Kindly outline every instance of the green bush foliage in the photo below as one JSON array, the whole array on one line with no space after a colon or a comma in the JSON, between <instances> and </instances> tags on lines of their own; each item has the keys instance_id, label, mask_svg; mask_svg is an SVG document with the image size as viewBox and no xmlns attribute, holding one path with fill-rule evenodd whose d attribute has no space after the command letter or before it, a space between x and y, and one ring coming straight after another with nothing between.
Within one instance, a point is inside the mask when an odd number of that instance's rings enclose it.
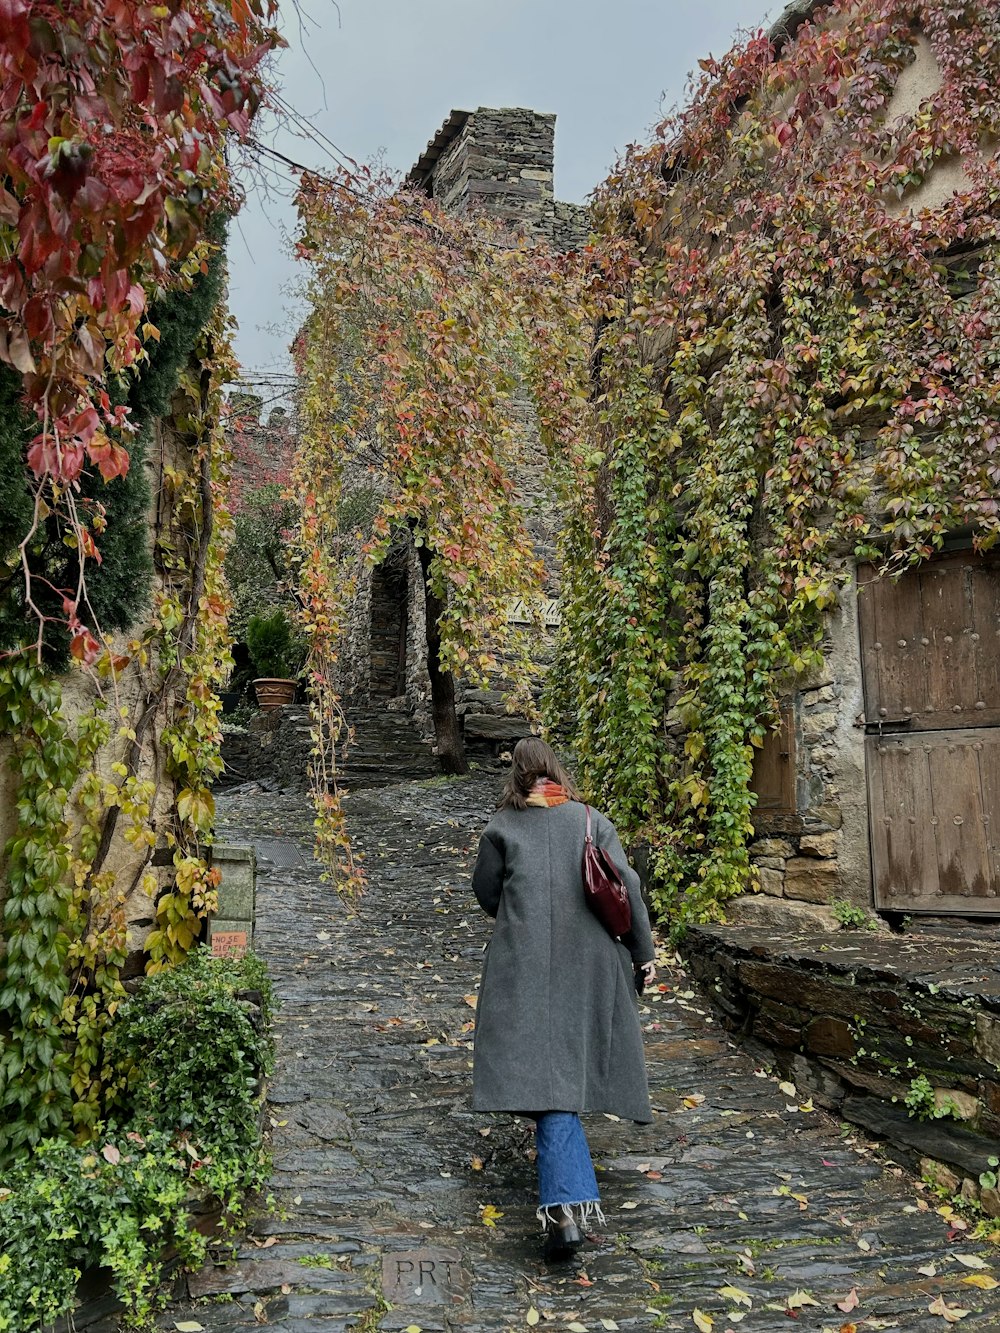
<instances>
[{"instance_id":1,"label":"green bush foliage","mask_svg":"<svg viewBox=\"0 0 1000 1333\"><path fill-rule=\"evenodd\" d=\"M232 541L226 554L225 571L233 602L229 620L230 628L235 641L245 640L250 619L280 609L292 617L295 612L295 601L288 588L292 580L288 544L284 534L297 523L297 511L294 505L282 499L282 487L275 482L249 491L234 517Z\"/></svg>"},{"instance_id":2,"label":"green bush foliage","mask_svg":"<svg viewBox=\"0 0 1000 1333\"><path fill-rule=\"evenodd\" d=\"M285 613L279 609L266 616L253 616L247 623L247 644L255 672L260 677L287 679L295 677L301 668L303 660L303 650Z\"/></svg>"},{"instance_id":3,"label":"green bush foliage","mask_svg":"<svg viewBox=\"0 0 1000 1333\"><path fill-rule=\"evenodd\" d=\"M46 1139L6 1174L0 1189L0 1333L31 1333L72 1310L77 1280L86 1266L105 1266L133 1324L147 1326L159 1305L164 1254L169 1246L183 1264L195 1267L204 1261L207 1242L195 1227L193 1205L216 1199L230 1228L240 1219L243 1196L262 1185L268 1170L260 1132L262 1081L274 1061L270 1025L274 997L263 964L253 958L217 960L201 949L180 967L148 979L120 1009L107 1049L121 1072L119 1094L107 1124L91 1142L80 1147L64 1140Z\"/></svg>"}]
</instances>

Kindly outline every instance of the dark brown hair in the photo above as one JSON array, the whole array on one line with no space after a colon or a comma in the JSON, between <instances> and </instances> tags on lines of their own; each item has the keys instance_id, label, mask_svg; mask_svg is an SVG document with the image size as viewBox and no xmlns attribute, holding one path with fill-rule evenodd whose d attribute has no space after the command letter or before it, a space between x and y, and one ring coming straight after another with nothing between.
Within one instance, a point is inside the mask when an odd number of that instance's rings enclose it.
<instances>
[{"instance_id":1,"label":"dark brown hair","mask_svg":"<svg viewBox=\"0 0 1000 1333\"><path fill-rule=\"evenodd\" d=\"M546 778L563 786L569 798L573 800L581 799L569 774L559 761L551 747L538 737L530 736L519 740L513 751L511 771L505 783L498 809L527 809L527 800L537 779Z\"/></svg>"}]
</instances>

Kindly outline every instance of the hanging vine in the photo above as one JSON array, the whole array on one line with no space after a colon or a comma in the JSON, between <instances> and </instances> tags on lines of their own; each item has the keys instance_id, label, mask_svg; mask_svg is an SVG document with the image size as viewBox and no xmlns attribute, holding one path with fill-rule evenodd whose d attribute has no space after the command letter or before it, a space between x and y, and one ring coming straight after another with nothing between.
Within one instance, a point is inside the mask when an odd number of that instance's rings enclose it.
<instances>
[{"instance_id":1,"label":"hanging vine","mask_svg":"<svg viewBox=\"0 0 1000 1333\"><path fill-rule=\"evenodd\" d=\"M542 572L526 531L515 475L525 453L524 411L517 398L524 343L511 290L523 254L516 239L485 219L455 219L419 193L395 191L379 177L361 171L329 181L306 177L300 189L301 255L310 264L309 314L299 346L302 379L302 444L295 478L302 514L299 590L304 600L313 688L328 727L323 741L317 730L316 787L321 841L347 883L352 879L331 751L343 722L337 715L335 662L348 622L351 594L358 572L382 559L401 536L417 553L427 607L428 659L439 751L454 772L465 766L453 706L453 674L481 682L494 675L504 678L512 697L530 706L531 667L525 639L511 631L506 616L511 598L539 598ZM345 526L343 500L362 489L374 498L368 527Z\"/></svg>"}]
</instances>

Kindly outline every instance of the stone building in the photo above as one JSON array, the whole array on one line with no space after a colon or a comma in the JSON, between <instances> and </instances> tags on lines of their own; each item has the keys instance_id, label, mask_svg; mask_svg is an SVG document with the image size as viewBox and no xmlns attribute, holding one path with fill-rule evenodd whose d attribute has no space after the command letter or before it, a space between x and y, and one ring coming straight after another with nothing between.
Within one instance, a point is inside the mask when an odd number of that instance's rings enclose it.
<instances>
[{"instance_id":1,"label":"stone building","mask_svg":"<svg viewBox=\"0 0 1000 1333\"><path fill-rule=\"evenodd\" d=\"M407 184L422 190L448 209L459 213L479 210L561 250L581 244L587 235L586 209L553 198L555 116L523 108L481 109L452 111L407 176ZM344 694L355 707L378 707L412 711L421 732L431 737L422 580L412 544L403 539L375 569L360 572L342 664ZM556 518L548 481L545 455L536 430L529 429L530 448L518 480L529 530L550 571L546 619L552 624L557 616L555 554ZM507 714L500 692L467 688L457 681L458 710L466 740L488 744L510 740L528 731L525 721ZM532 409L525 394L523 408L526 422L532 422ZM356 499L361 504L366 480L361 477ZM511 618L517 623L519 611L512 607Z\"/></svg>"},{"instance_id":2,"label":"stone building","mask_svg":"<svg viewBox=\"0 0 1000 1333\"><path fill-rule=\"evenodd\" d=\"M881 577L843 542L835 566L845 581L825 629L822 667L790 688L783 702L780 730L771 733L756 760L753 783L757 797L751 853L764 895L783 903L775 918L823 918L815 909L843 899L887 913L1000 915L1000 556L975 549L976 528L968 525L946 533L941 551L897 579ZM956 74L968 19L954 18L953 27L921 22L934 7L915 5L892 33L895 49L883 76L893 84L878 118L891 132L886 150L934 113L937 95L956 97ZM939 154L881 200L885 213L930 237L928 255L934 255L934 220L967 210L970 236L990 212L973 187L1000 179L995 138L985 133L977 146ZM850 31L852 7L797 0L770 33L777 61L800 38L813 43L825 31ZM996 228L992 239L960 246L939 256L943 277L956 303L982 296L982 275L996 270ZM868 447L880 427L878 422L863 425L857 459L849 465L870 490L866 508L876 535L883 524L888 498ZM829 129L855 92L842 80L837 101L827 110L827 161L851 149ZM684 195L683 166L668 157L677 199ZM977 502L990 512L987 492ZM790 107L798 84L786 94Z\"/></svg>"}]
</instances>

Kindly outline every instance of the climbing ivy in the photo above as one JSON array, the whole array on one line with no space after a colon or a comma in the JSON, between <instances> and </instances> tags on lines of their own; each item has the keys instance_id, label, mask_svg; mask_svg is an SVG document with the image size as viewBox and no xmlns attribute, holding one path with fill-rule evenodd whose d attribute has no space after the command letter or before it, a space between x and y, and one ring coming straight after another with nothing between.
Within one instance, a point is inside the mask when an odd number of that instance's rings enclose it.
<instances>
[{"instance_id":1,"label":"climbing ivy","mask_svg":"<svg viewBox=\"0 0 1000 1333\"><path fill-rule=\"evenodd\" d=\"M942 5L908 0L835 0L783 44L760 33L719 61L707 60L691 106L661 126L654 143L631 150L596 194L594 245L529 296L533 320L552 342L537 380L546 437L561 460L566 506L562 648L549 688L549 720L566 727L587 786L632 837L650 844L658 904L678 922L715 918L725 900L753 883L746 848L753 822L752 755L775 716L777 697L816 667L826 620L860 558L896 571L932 555L955 527L973 531L981 549L1000 534L997 375L1000 359L1000 168L994 149L1000 118L994 91L1000 72L1000 12L984 0ZM914 110L894 118L890 99L919 49L932 52L941 80ZM924 204L919 189L961 166L956 192Z\"/></svg>"},{"instance_id":2,"label":"climbing ivy","mask_svg":"<svg viewBox=\"0 0 1000 1333\"><path fill-rule=\"evenodd\" d=\"M164 469L151 558L160 578L149 621L124 646L128 654L106 664L105 689L86 708L61 709L61 681L31 654L0 660L0 732L10 739L9 769L17 774L16 825L5 847L0 966L0 1158L19 1155L45 1135L73 1132L85 1139L106 1111L107 1094L102 1040L124 994L119 974L126 958L125 900L132 891L154 898L155 925L145 942L151 970L178 963L199 938L204 917L214 907L218 873L208 868L204 854L214 809L209 787L220 766L217 691L229 667L222 552L229 528L224 503L227 458L222 421L222 383L231 377L225 309L218 304L224 276L221 252L215 247L203 248L187 282L187 308L171 319L180 291L164 299L163 356L148 363L156 378L135 396L150 433L164 429L152 413L168 411L175 465ZM117 841L133 848L137 869L131 884L119 882L108 861ZM172 882L162 890L149 864L158 844L172 857ZM155 767L148 764L148 746L155 736L163 752Z\"/></svg>"}]
</instances>

